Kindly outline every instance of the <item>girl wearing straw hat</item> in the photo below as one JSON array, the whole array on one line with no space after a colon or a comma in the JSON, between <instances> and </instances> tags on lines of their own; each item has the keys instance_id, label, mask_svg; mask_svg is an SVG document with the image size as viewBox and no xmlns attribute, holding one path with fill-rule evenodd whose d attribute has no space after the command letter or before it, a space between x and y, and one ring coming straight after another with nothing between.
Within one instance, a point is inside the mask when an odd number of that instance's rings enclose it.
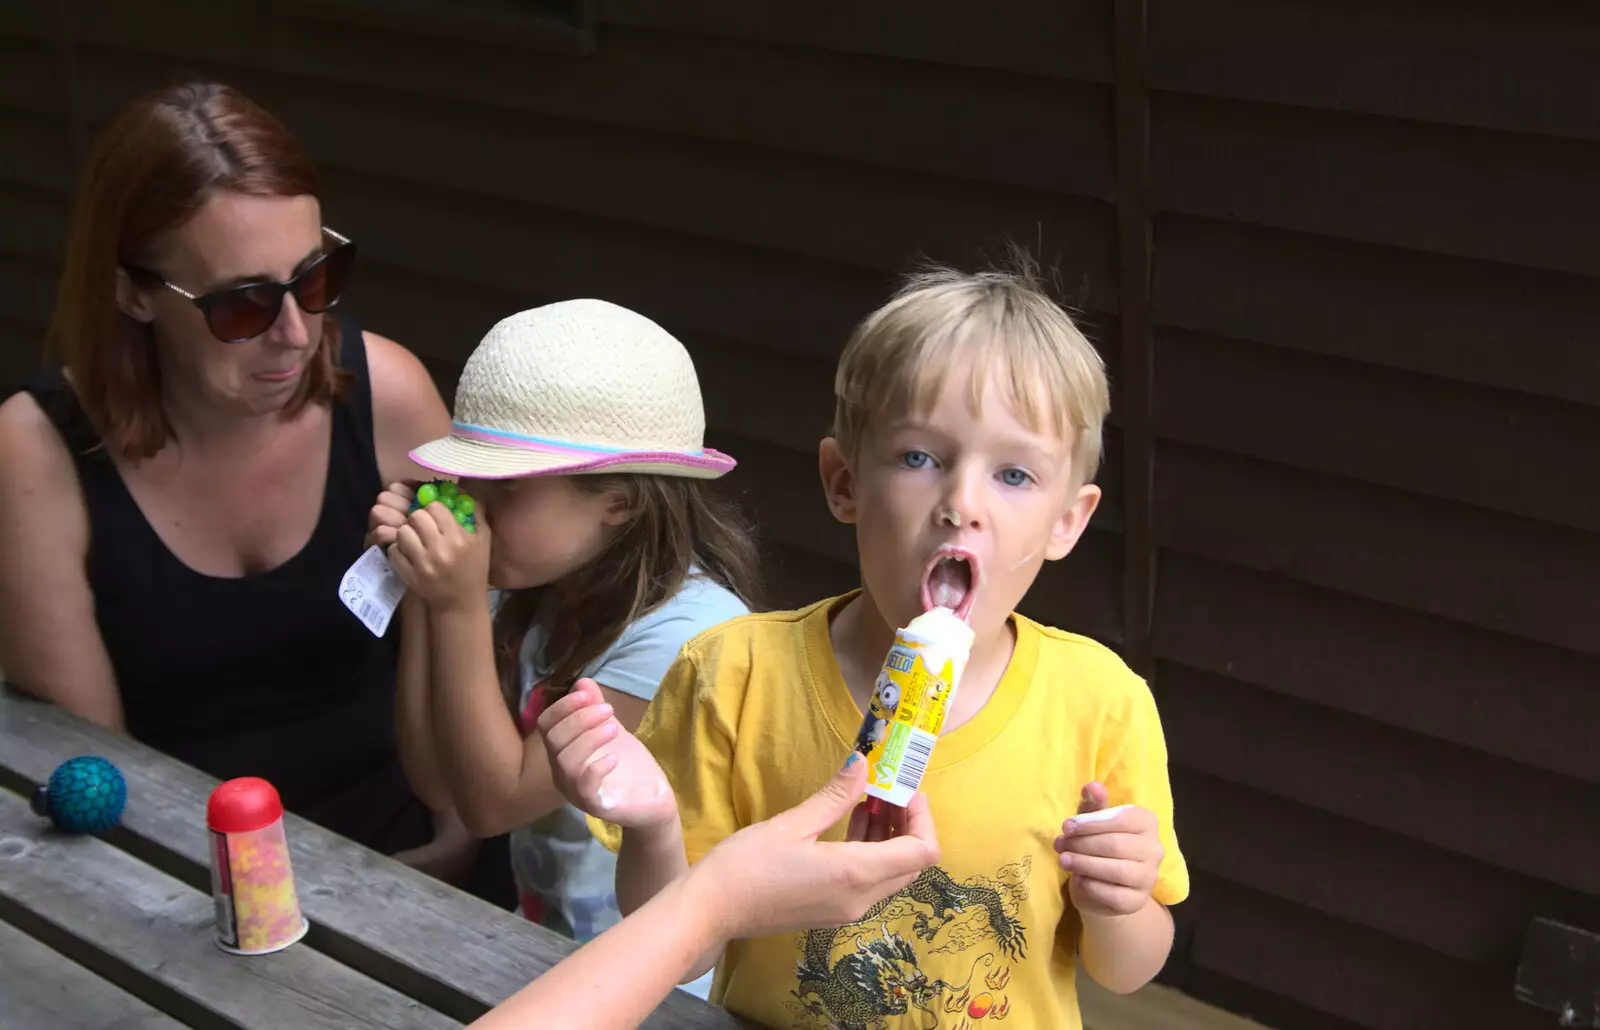
<instances>
[{"instance_id":1,"label":"girl wearing straw hat","mask_svg":"<svg viewBox=\"0 0 1600 1030\"><path fill-rule=\"evenodd\" d=\"M736 463L703 443L704 413L694 366L682 344L650 319L602 300L572 300L517 313L494 326L471 355L460 378L451 433L410 453L415 463L456 479L479 504L476 533L469 533L440 502L410 513L414 487L396 483L380 495L371 515L371 534L409 590L403 603L398 728L403 763L416 793L437 810L455 809L470 830L485 838L511 831L513 865L525 915L582 941L620 920L614 890L615 857L591 837L582 813L565 802L554 783L536 720L541 709L580 680L593 681L623 727L634 728L682 645L705 629L747 612L755 591L757 554L745 524L709 487Z\"/></svg>"}]
</instances>

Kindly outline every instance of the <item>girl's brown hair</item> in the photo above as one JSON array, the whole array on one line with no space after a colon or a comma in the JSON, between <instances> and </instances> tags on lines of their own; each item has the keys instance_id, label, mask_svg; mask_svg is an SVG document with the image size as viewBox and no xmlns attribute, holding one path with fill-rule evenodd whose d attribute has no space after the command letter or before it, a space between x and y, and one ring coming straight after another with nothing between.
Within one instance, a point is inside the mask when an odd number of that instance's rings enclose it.
<instances>
[{"instance_id":1,"label":"girl's brown hair","mask_svg":"<svg viewBox=\"0 0 1600 1030\"><path fill-rule=\"evenodd\" d=\"M691 575L691 566L731 591L753 610L759 603L759 555L750 524L730 501L717 495L708 481L647 474L577 475L570 478L576 488L592 493L617 491L633 516L614 531L596 558L559 583L512 592L496 614L493 636L498 669L507 702L515 712L520 699L519 658L522 641L537 615L547 592L555 591L554 603L542 607L551 614L544 652L554 695L567 692L583 670L617 640L626 627L672 597Z\"/></svg>"},{"instance_id":2,"label":"girl's brown hair","mask_svg":"<svg viewBox=\"0 0 1600 1030\"><path fill-rule=\"evenodd\" d=\"M116 305L117 268L142 263L155 239L191 218L210 196L220 191L277 196L322 196L321 182L310 156L282 123L229 86L213 83L191 83L167 88L134 100L121 108L99 134L81 177L53 320L47 338L50 355L65 365L82 406L109 451L132 460L154 455L173 437L161 400L161 382L150 326L129 317ZM337 371L338 322L327 318L317 350L283 415L290 418L308 403L329 401L341 390L344 377Z\"/></svg>"}]
</instances>

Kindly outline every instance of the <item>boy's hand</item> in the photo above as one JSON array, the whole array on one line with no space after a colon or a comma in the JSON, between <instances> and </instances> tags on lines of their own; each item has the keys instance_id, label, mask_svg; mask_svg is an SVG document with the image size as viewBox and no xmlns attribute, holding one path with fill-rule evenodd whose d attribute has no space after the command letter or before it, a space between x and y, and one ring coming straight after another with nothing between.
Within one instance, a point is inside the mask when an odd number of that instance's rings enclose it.
<instances>
[{"instance_id":1,"label":"boy's hand","mask_svg":"<svg viewBox=\"0 0 1600 1030\"><path fill-rule=\"evenodd\" d=\"M611 706L603 702L598 685L591 679L580 679L568 694L542 711L536 724L544 740L555 784L572 805L595 817L629 829L654 829L677 819L676 802L662 769L645 746L616 720Z\"/></svg>"},{"instance_id":2,"label":"boy's hand","mask_svg":"<svg viewBox=\"0 0 1600 1030\"><path fill-rule=\"evenodd\" d=\"M1069 893L1076 908L1085 915L1117 916L1135 914L1149 902L1165 850L1158 836L1158 819L1147 809L1129 805L1103 820L1080 823L1068 818L1055 844L1062 867L1070 873ZM1084 787L1078 811L1079 815L1100 811L1106 806L1105 786L1092 782Z\"/></svg>"},{"instance_id":3,"label":"boy's hand","mask_svg":"<svg viewBox=\"0 0 1600 1030\"><path fill-rule=\"evenodd\" d=\"M415 496L414 484L402 482L391 483L379 496L369 513L368 532L363 544L363 549L375 545L386 552L396 541L399 528L407 523L410 506Z\"/></svg>"},{"instance_id":4,"label":"boy's hand","mask_svg":"<svg viewBox=\"0 0 1600 1030\"><path fill-rule=\"evenodd\" d=\"M425 600L435 611L486 603L491 540L487 521L479 522L476 533L470 533L458 523L450 510L437 501L408 515L394 531L396 540L387 550L390 564L405 584ZM390 517L375 506L371 518L386 520Z\"/></svg>"}]
</instances>

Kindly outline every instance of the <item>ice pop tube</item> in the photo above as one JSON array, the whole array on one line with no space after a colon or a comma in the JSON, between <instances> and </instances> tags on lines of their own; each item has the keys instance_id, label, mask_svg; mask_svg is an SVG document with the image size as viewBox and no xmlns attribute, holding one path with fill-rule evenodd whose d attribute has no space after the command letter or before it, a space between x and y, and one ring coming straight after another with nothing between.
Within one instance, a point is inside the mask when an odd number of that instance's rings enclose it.
<instances>
[{"instance_id":1,"label":"ice pop tube","mask_svg":"<svg viewBox=\"0 0 1600 1030\"><path fill-rule=\"evenodd\" d=\"M948 608L937 607L921 614L898 632L879 673L855 746L868 761L867 797L904 808L919 789L969 656L974 636L972 629Z\"/></svg>"}]
</instances>

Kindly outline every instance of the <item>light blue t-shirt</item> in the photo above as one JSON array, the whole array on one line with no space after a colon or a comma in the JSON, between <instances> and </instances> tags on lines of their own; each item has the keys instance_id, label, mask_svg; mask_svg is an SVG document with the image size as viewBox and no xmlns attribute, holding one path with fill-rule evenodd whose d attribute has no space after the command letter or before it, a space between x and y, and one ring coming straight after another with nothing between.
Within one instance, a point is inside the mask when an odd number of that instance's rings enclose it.
<instances>
[{"instance_id":1,"label":"light blue t-shirt","mask_svg":"<svg viewBox=\"0 0 1600 1030\"><path fill-rule=\"evenodd\" d=\"M588 941L622 919L615 893L616 856L593 838L582 811L567 803L539 821L511 832L510 856L525 915L580 942ZM694 574L674 596L626 628L614 644L580 673L609 689L649 701L684 644L707 629L749 612L737 596L710 578ZM520 687L519 712L523 714L524 732L533 732L528 716L533 692L550 673L543 654L548 634L537 623L523 638L519 664ZM709 993L711 973L682 988L704 999Z\"/></svg>"}]
</instances>

